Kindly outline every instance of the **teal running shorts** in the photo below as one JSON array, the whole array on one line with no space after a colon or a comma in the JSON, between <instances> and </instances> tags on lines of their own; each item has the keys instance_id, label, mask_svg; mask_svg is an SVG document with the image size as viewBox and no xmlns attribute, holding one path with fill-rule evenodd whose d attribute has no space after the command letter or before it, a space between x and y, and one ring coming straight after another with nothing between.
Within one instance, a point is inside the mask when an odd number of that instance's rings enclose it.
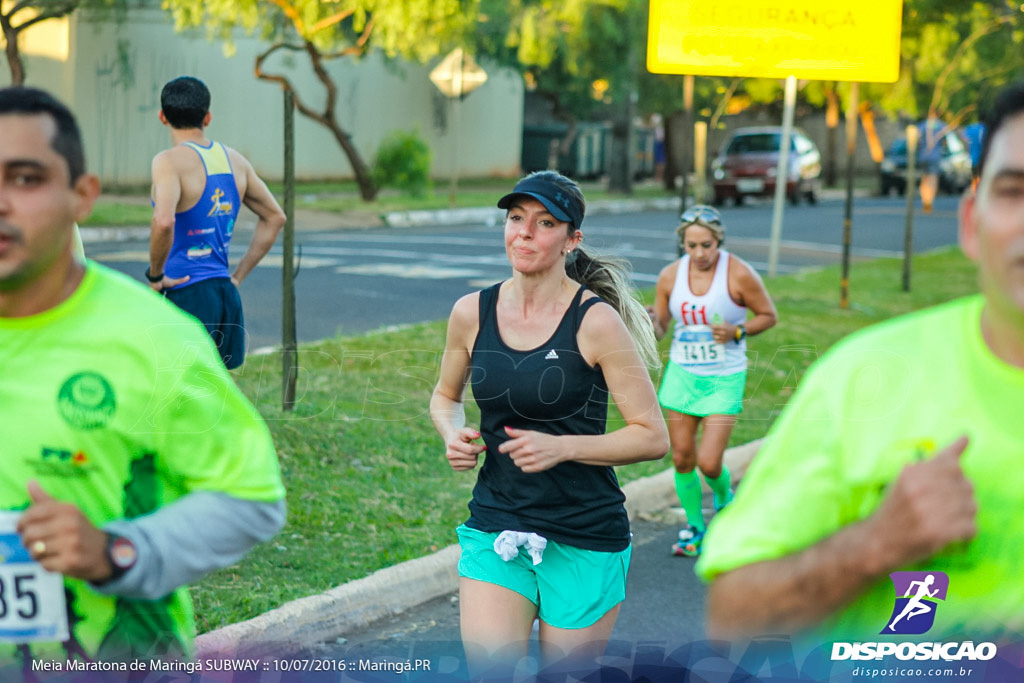
<instances>
[{"instance_id":1,"label":"teal running shorts","mask_svg":"<svg viewBox=\"0 0 1024 683\"><path fill-rule=\"evenodd\" d=\"M460 524L457 531L461 547L461 556L458 567L460 576L501 586L520 594L538 606L538 617L547 624L562 629L582 629L592 625L624 600L627 573L631 555L631 546L620 552L605 552L586 550L548 540L541 563L535 566L526 548L520 547L518 556L506 562L494 550L493 545L499 534L479 531Z\"/></svg>"},{"instance_id":2,"label":"teal running shorts","mask_svg":"<svg viewBox=\"0 0 1024 683\"><path fill-rule=\"evenodd\" d=\"M666 366L658 396L660 402L663 407L676 412L702 417L715 414L724 415L732 415L741 413L746 380L746 370L733 374L721 376L701 376L690 373L671 361Z\"/></svg>"}]
</instances>

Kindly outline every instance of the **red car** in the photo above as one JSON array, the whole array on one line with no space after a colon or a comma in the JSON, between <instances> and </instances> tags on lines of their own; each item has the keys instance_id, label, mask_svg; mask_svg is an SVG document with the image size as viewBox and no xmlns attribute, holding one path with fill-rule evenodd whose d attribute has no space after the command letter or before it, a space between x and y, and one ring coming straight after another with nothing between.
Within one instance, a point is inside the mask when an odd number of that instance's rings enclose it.
<instances>
[{"instance_id":1,"label":"red car","mask_svg":"<svg viewBox=\"0 0 1024 683\"><path fill-rule=\"evenodd\" d=\"M735 130L712 163L712 174L715 204L721 204L729 197L739 206L747 196L774 197L782 129L778 126L742 128ZM810 203L815 203L820 189L821 155L813 142L801 130L793 129L790 138L789 171L786 183L786 197L795 204L805 199Z\"/></svg>"}]
</instances>

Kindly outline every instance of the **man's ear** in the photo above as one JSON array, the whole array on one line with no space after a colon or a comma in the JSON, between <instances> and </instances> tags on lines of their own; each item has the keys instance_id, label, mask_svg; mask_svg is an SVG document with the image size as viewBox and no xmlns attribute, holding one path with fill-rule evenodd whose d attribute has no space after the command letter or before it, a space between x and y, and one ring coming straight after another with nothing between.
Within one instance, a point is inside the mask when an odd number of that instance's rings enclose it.
<instances>
[{"instance_id":1,"label":"man's ear","mask_svg":"<svg viewBox=\"0 0 1024 683\"><path fill-rule=\"evenodd\" d=\"M203 128L207 127L212 119L212 114L208 111L205 115L203 121Z\"/></svg>"},{"instance_id":2,"label":"man's ear","mask_svg":"<svg viewBox=\"0 0 1024 683\"><path fill-rule=\"evenodd\" d=\"M94 205L100 194L101 188L99 178L93 174L83 174L75 181L73 189L76 196L75 218L77 222L81 223L90 215Z\"/></svg>"},{"instance_id":3,"label":"man's ear","mask_svg":"<svg viewBox=\"0 0 1024 683\"><path fill-rule=\"evenodd\" d=\"M962 198L959 205L959 242L961 249L966 256L973 261L977 261L979 256L978 234L977 197L976 190L969 190Z\"/></svg>"}]
</instances>

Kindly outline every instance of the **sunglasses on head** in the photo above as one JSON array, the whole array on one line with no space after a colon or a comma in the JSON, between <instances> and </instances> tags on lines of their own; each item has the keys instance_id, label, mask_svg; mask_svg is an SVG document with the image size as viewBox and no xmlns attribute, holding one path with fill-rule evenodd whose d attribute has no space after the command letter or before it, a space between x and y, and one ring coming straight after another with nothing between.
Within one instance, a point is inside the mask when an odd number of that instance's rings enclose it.
<instances>
[{"instance_id":1,"label":"sunglasses on head","mask_svg":"<svg viewBox=\"0 0 1024 683\"><path fill-rule=\"evenodd\" d=\"M681 223L703 223L709 225L719 226L722 222L721 217L717 210L707 205L698 205L688 209L681 214L680 219Z\"/></svg>"}]
</instances>

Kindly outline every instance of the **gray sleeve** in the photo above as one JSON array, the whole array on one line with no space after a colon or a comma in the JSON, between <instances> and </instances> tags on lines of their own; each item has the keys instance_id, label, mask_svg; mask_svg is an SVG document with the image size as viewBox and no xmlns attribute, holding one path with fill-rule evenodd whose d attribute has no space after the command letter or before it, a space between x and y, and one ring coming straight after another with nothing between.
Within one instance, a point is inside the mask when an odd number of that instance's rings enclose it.
<instances>
[{"instance_id":1,"label":"gray sleeve","mask_svg":"<svg viewBox=\"0 0 1024 683\"><path fill-rule=\"evenodd\" d=\"M254 546L273 537L285 523L285 501L260 502L236 498L223 493L201 491L191 493L148 515L132 520L118 520L103 527L105 531L123 536L133 541L138 553L136 564L117 580L93 586L98 592L132 599L153 600L163 597L179 586L190 584L210 572L237 562Z\"/></svg>"}]
</instances>

